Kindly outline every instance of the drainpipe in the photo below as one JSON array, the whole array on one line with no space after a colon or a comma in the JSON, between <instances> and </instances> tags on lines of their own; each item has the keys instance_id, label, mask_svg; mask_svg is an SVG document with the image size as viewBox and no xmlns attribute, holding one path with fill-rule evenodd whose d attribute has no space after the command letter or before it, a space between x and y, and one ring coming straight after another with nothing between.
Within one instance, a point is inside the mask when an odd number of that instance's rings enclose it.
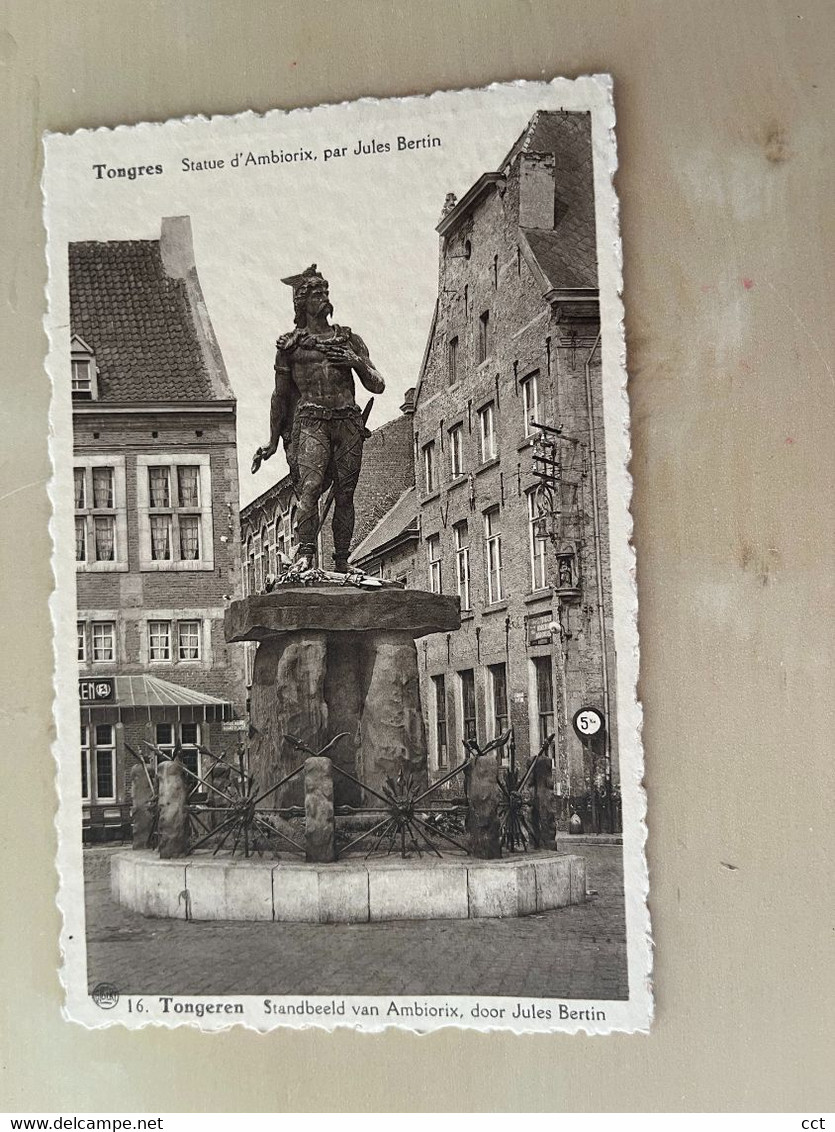
<instances>
[{"instance_id":1,"label":"drainpipe","mask_svg":"<svg viewBox=\"0 0 835 1132\"><path fill-rule=\"evenodd\" d=\"M614 833L614 813L612 801L612 778L610 724L611 719L608 662L605 631L604 598L602 571L601 531L597 476L596 446L590 369L592 360L600 344L602 332L598 331L597 337L584 363L586 402L589 427L593 526L596 578L598 620L601 648L601 662L604 708L606 723L604 735L604 758L610 831ZM592 790L594 790L594 775L592 769Z\"/></svg>"}]
</instances>

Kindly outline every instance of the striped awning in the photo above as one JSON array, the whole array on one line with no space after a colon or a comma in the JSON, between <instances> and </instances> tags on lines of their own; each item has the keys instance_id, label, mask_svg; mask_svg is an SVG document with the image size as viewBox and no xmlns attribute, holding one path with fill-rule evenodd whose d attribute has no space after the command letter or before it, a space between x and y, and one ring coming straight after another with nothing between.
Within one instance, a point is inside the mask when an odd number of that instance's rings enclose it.
<instances>
[{"instance_id":1,"label":"striped awning","mask_svg":"<svg viewBox=\"0 0 835 1132\"><path fill-rule=\"evenodd\" d=\"M228 702L145 673L135 675L116 675L114 705L124 708L131 707L200 707L209 706L218 707L231 706Z\"/></svg>"},{"instance_id":2,"label":"striped awning","mask_svg":"<svg viewBox=\"0 0 835 1132\"><path fill-rule=\"evenodd\" d=\"M137 712L151 720L175 718L189 720L224 721L236 718L239 711L234 703L147 674L135 674L103 678L113 683L113 695L105 700L83 700L80 704L82 719L88 722L122 722L126 713L135 718Z\"/></svg>"}]
</instances>

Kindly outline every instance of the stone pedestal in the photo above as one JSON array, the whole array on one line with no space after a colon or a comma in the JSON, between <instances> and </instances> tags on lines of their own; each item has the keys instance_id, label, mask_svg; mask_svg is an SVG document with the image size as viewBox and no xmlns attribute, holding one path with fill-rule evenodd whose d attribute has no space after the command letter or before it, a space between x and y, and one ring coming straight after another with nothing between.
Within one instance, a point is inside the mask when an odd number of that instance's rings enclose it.
<instances>
[{"instance_id":1,"label":"stone pedestal","mask_svg":"<svg viewBox=\"0 0 835 1132\"><path fill-rule=\"evenodd\" d=\"M227 610L225 628L227 642L258 641L250 703L251 722L255 732L250 748L250 767L262 792L302 764L306 758L286 738L291 735L317 753L338 733L346 734L328 753L334 768L334 805L361 805L362 790L339 773L339 767L376 790L402 769L420 785L427 785L427 749L420 699L415 639L430 633L452 631L460 627L459 598L419 591L390 588L364 590L346 585L282 586L273 592L233 602ZM269 805L301 805L304 797L303 775L299 775L265 802Z\"/></svg>"},{"instance_id":2,"label":"stone pedestal","mask_svg":"<svg viewBox=\"0 0 835 1132\"><path fill-rule=\"evenodd\" d=\"M187 801L188 793L185 774L182 765L177 761L167 761L159 764L158 771L159 795L159 857L164 858L174 858L186 856L189 848L189 834Z\"/></svg>"}]
</instances>

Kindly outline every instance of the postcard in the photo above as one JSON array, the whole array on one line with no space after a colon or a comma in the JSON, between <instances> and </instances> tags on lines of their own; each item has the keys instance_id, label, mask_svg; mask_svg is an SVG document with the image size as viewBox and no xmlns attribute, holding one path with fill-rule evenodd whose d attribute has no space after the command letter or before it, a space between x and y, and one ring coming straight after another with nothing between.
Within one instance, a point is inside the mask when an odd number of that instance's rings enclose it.
<instances>
[{"instance_id":1,"label":"postcard","mask_svg":"<svg viewBox=\"0 0 835 1132\"><path fill-rule=\"evenodd\" d=\"M167 1025L435 1030L445 1026L524 1032L632 1032L648 1030L652 1009L635 574L630 511L629 442L612 85L606 75L298 109L50 134L44 138L54 566L55 700L62 967L66 1018L89 1027Z\"/></svg>"}]
</instances>

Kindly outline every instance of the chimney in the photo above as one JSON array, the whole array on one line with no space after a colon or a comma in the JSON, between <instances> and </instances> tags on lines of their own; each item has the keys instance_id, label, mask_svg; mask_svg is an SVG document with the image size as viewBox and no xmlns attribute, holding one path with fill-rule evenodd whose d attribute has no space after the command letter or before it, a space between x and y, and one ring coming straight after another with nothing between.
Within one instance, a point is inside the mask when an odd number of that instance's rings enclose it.
<instances>
[{"instance_id":1,"label":"chimney","mask_svg":"<svg viewBox=\"0 0 835 1132\"><path fill-rule=\"evenodd\" d=\"M411 387L404 393L404 401L399 410L407 417L413 416L415 412L415 387Z\"/></svg>"},{"instance_id":2,"label":"chimney","mask_svg":"<svg viewBox=\"0 0 835 1132\"><path fill-rule=\"evenodd\" d=\"M555 174L553 154L522 154L520 161L519 211L519 223L522 228L553 229L555 224Z\"/></svg>"},{"instance_id":3,"label":"chimney","mask_svg":"<svg viewBox=\"0 0 835 1132\"><path fill-rule=\"evenodd\" d=\"M195 268L195 261L190 216L162 217L160 239L160 251L164 270L169 277L175 279L185 279Z\"/></svg>"}]
</instances>

